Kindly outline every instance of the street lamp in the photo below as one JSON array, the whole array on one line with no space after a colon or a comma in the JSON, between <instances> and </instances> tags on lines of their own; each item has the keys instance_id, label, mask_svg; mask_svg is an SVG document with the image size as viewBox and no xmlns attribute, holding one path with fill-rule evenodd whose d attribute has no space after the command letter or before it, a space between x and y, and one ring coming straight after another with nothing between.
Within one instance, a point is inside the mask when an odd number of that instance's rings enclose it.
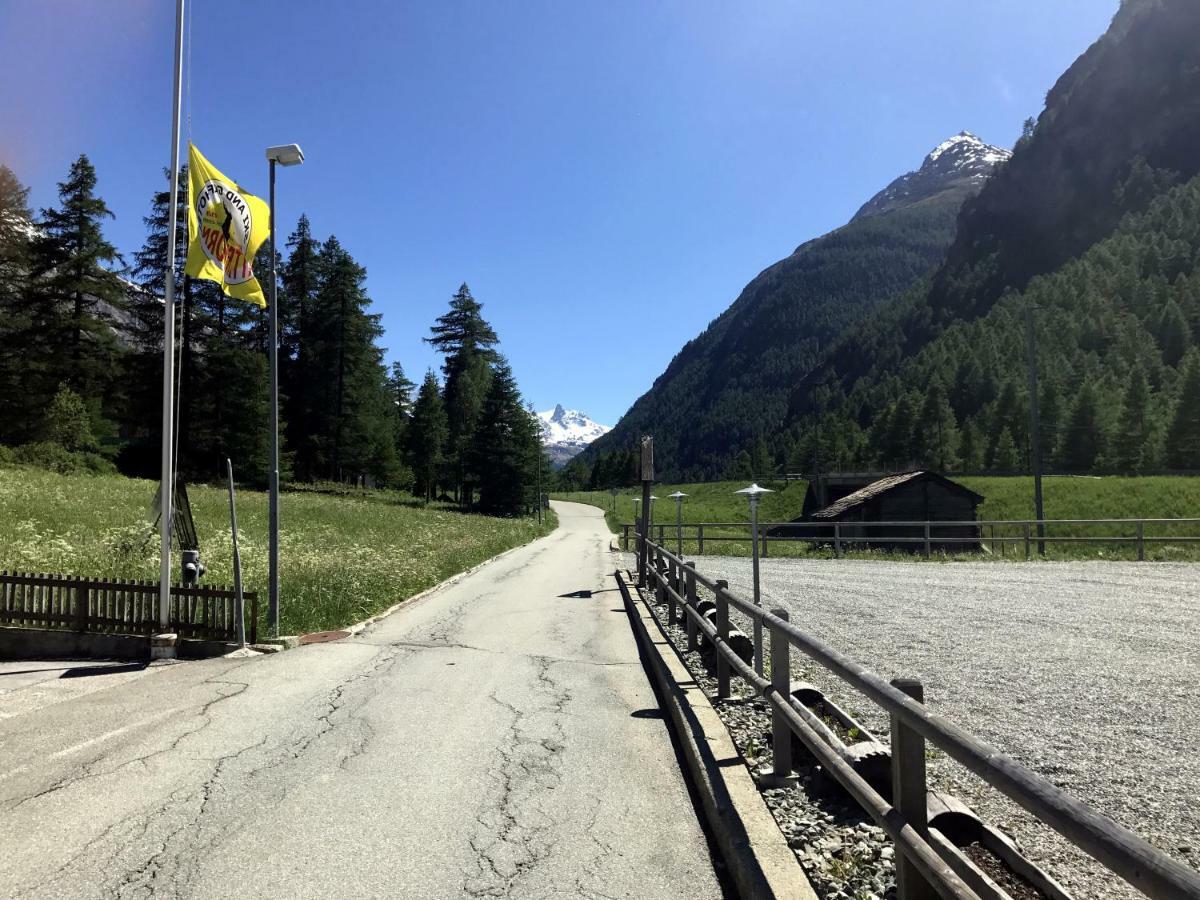
<instances>
[{"instance_id":1,"label":"street lamp","mask_svg":"<svg viewBox=\"0 0 1200 900\"><path fill-rule=\"evenodd\" d=\"M678 491L667 496L675 500L677 509L677 554L682 562L683 555L682 550L682 501L688 494Z\"/></svg>"},{"instance_id":2,"label":"street lamp","mask_svg":"<svg viewBox=\"0 0 1200 900\"><path fill-rule=\"evenodd\" d=\"M270 399L270 418L269 525L269 624L272 635L279 636L279 480L278 411L278 322L275 223L275 177L276 165L293 166L303 163L305 155L297 144L268 147L265 155L269 162L270 257L269 335L268 340Z\"/></svg>"},{"instance_id":3,"label":"street lamp","mask_svg":"<svg viewBox=\"0 0 1200 900\"><path fill-rule=\"evenodd\" d=\"M754 483L748 487L735 492L748 496L750 504L752 545L753 601L756 606L761 607L759 564L758 511L759 500L762 494L774 492L769 489L763 488ZM754 665L756 673L761 676L763 674L762 625L761 619L757 618L754 621Z\"/></svg>"}]
</instances>

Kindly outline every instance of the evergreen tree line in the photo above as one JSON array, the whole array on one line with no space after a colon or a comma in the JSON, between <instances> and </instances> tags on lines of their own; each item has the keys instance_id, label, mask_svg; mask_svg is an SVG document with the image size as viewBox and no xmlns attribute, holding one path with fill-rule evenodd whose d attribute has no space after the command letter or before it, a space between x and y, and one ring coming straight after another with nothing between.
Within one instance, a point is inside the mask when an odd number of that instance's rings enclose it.
<instances>
[{"instance_id":1,"label":"evergreen tree line","mask_svg":"<svg viewBox=\"0 0 1200 900\"><path fill-rule=\"evenodd\" d=\"M320 241L303 215L277 260L280 336L281 474L285 480L357 482L410 490L431 499L440 488L463 503L495 512L514 512L532 505L540 435L523 406L511 370L496 349L498 341L465 284L434 328L430 342L445 355L444 389L431 374L415 399L401 365L385 366L380 319L365 288L366 271L334 236ZM150 478L158 476L162 410L163 302L171 194L167 188L151 197L145 243L126 260L103 234L112 213L96 191L96 172L86 156L79 156L58 188L59 204L35 214L28 207L28 190L8 167L0 166L0 453L20 460L67 469L113 470ZM264 484L267 476L269 407L266 311L226 296L217 284L184 276L187 241L187 168L180 172L176 245L177 318L178 460L183 478L202 481L223 478L228 457L242 481ZM265 246L255 260L255 273L269 298L270 259Z\"/></svg>"}]
</instances>

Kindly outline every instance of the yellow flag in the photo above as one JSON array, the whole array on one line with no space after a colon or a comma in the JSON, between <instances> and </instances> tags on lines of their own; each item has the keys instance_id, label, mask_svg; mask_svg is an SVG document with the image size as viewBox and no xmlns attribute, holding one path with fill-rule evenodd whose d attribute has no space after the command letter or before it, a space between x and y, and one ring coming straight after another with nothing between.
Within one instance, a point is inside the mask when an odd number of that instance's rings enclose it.
<instances>
[{"instance_id":1,"label":"yellow flag","mask_svg":"<svg viewBox=\"0 0 1200 900\"><path fill-rule=\"evenodd\" d=\"M189 143L189 243L185 272L189 277L218 281L227 295L266 307L266 301L262 289L253 272L252 263L259 248L269 236L269 207L263 200L248 193L210 164L194 145Z\"/></svg>"}]
</instances>

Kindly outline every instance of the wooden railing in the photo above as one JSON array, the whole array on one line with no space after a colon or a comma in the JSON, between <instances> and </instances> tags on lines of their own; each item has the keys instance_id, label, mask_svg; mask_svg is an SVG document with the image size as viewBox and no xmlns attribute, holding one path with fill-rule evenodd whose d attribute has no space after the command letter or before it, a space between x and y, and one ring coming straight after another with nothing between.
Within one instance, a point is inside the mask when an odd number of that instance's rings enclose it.
<instances>
[{"instance_id":1,"label":"wooden railing","mask_svg":"<svg viewBox=\"0 0 1200 900\"><path fill-rule=\"evenodd\" d=\"M121 634L149 634L162 630L158 618L159 584L151 581L98 579L66 575L0 572L0 625ZM181 637L232 641L238 638L236 592L228 587L210 586L188 586L177 584L170 588L169 629ZM247 631L250 643L257 642L258 605L256 592L244 592L243 597L248 623Z\"/></svg>"},{"instance_id":2,"label":"wooden railing","mask_svg":"<svg viewBox=\"0 0 1200 900\"><path fill-rule=\"evenodd\" d=\"M944 897L969 899L990 895L972 877L970 868L951 862L944 843L930 833L926 803L925 742L929 742L991 786L999 790L1143 894L1157 900L1194 900L1200 896L1200 873L1185 866L984 741L927 709L920 682L910 679L885 680L789 622L786 610L767 611L730 590L724 582L712 580L661 544L639 537L637 550L646 552L645 583L668 607L668 623L674 623L682 610L692 650L700 633L716 649L718 698L730 698L730 675L737 674L771 705L775 776L787 777L792 771L790 743L793 734L896 843L899 900L930 896L931 889ZM797 650L879 706L891 718L891 800L885 798L829 745L818 717L791 694L789 650ZM771 678L763 677L732 648L729 610L734 609L764 626L770 633ZM701 586L712 592L716 604L712 621L700 610L698 590Z\"/></svg>"},{"instance_id":3,"label":"wooden railing","mask_svg":"<svg viewBox=\"0 0 1200 900\"><path fill-rule=\"evenodd\" d=\"M1120 519L1081 519L942 521L785 522L759 524L759 548L761 556L770 557L770 546L803 543L829 548L836 559L849 551L904 544L919 545L924 556L931 556L935 550L952 551L957 548L988 547L995 555L1022 554L1028 559L1045 545L1078 544L1119 545L1132 548L1138 560L1145 561L1147 548L1156 545L1183 545L1200 543L1200 518L1124 518ZM680 526L669 523L652 523L652 536L661 544L679 546L680 541L695 548L695 555L704 556L706 545L726 543L748 544L752 540L749 523L684 523ZM630 550L636 523L622 523L622 549ZM1065 529L1116 531L1120 533L1062 534ZM1194 530L1192 534L1164 534L1174 527Z\"/></svg>"}]
</instances>

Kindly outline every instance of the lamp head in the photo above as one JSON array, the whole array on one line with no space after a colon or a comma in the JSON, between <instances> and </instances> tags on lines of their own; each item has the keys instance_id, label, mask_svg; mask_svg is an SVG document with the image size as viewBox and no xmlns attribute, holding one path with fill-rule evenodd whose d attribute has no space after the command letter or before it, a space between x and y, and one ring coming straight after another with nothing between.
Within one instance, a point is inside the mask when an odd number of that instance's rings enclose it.
<instances>
[{"instance_id":1,"label":"lamp head","mask_svg":"<svg viewBox=\"0 0 1200 900\"><path fill-rule=\"evenodd\" d=\"M266 149L266 158L283 166L291 166L300 164L304 162L304 154L298 144L289 144L270 147Z\"/></svg>"},{"instance_id":2,"label":"lamp head","mask_svg":"<svg viewBox=\"0 0 1200 900\"><path fill-rule=\"evenodd\" d=\"M685 492L677 491L667 496L671 499L674 499L678 502L688 495Z\"/></svg>"},{"instance_id":3,"label":"lamp head","mask_svg":"<svg viewBox=\"0 0 1200 900\"><path fill-rule=\"evenodd\" d=\"M760 487L756 482L748 487L737 491L734 493L747 495L752 503L757 503L761 495L767 493L773 493L773 490Z\"/></svg>"}]
</instances>

